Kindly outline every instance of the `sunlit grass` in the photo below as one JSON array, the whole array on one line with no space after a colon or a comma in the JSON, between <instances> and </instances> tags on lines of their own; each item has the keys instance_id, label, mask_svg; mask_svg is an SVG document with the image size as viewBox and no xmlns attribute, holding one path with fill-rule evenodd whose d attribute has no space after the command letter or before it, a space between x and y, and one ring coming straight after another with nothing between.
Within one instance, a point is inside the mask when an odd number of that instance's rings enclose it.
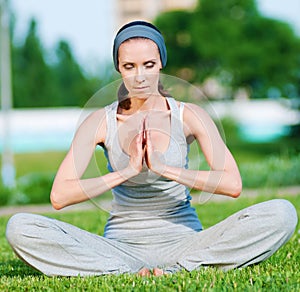
<instances>
[{"instance_id":1,"label":"sunlit grass","mask_svg":"<svg viewBox=\"0 0 300 292\"><path fill-rule=\"evenodd\" d=\"M37 172L42 173L51 173L56 172L66 153L67 152L61 151L62 152L45 152L23 153L17 153L14 155L14 159L16 172L16 176L19 177L23 176L29 173L33 173Z\"/></svg>"}]
</instances>

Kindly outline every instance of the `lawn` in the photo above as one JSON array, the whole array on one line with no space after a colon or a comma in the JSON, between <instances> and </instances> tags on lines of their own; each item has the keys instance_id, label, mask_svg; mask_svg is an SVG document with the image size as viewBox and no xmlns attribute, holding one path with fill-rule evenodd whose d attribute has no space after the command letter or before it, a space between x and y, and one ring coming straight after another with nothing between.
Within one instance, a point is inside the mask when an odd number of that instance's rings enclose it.
<instances>
[{"instance_id":1,"label":"lawn","mask_svg":"<svg viewBox=\"0 0 300 292\"><path fill-rule=\"evenodd\" d=\"M142 277L128 274L117 276L110 275L95 277L48 277L43 275L22 263L11 251L4 237L5 228L8 217L0 217L0 291L300 291L300 241L299 224L291 240L268 260L258 265L226 272L211 268L190 272L181 272L176 274L159 277ZM262 197L250 198L241 198L222 202L209 201L204 204L195 206L203 224L206 228L216 223L236 211L252 204L267 199ZM47 215L69 222L87 230L101 234L108 214L104 211L96 209L87 211L49 214ZM300 213L300 196L294 196L288 198L296 207L299 217Z\"/></svg>"}]
</instances>

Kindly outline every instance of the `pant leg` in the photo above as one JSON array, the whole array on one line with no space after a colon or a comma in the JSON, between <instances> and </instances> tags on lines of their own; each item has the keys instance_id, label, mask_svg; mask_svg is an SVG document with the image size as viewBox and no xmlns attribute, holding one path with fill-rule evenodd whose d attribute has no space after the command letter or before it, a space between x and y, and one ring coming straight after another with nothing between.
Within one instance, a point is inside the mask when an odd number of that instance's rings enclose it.
<instances>
[{"instance_id":1,"label":"pant leg","mask_svg":"<svg viewBox=\"0 0 300 292\"><path fill-rule=\"evenodd\" d=\"M212 227L200 232L190 240L190 246L180 257L178 263L185 268L190 271L204 265L214 266L226 270L239 267L243 267L260 262L268 258L284 244L285 244L294 233L297 223L297 214L293 205L287 200L276 199L254 205L238 212Z\"/></svg>"},{"instance_id":2,"label":"pant leg","mask_svg":"<svg viewBox=\"0 0 300 292\"><path fill-rule=\"evenodd\" d=\"M118 274L129 272L136 272L145 265L140 260L131 255L126 245L88 232L67 223L39 215L20 213L11 217L7 225L6 236L9 243L17 255L28 264L38 270L47 275L78 276L97 275L113 273Z\"/></svg>"}]
</instances>

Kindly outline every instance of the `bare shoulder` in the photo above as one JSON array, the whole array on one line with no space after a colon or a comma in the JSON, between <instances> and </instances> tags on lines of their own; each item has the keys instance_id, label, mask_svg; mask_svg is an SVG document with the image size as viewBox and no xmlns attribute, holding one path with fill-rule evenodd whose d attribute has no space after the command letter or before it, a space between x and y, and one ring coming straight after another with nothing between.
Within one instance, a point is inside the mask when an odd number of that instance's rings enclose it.
<instances>
[{"instance_id":1,"label":"bare shoulder","mask_svg":"<svg viewBox=\"0 0 300 292\"><path fill-rule=\"evenodd\" d=\"M183 120L185 125L189 130L189 134L195 135L195 134L199 135L204 134L216 127L212 119L208 113L201 107L195 104L191 103L185 103L183 114Z\"/></svg>"},{"instance_id":2,"label":"bare shoulder","mask_svg":"<svg viewBox=\"0 0 300 292\"><path fill-rule=\"evenodd\" d=\"M184 121L187 122L201 123L204 122L212 122L212 120L208 113L201 107L195 104L191 103L185 103L184 110L183 115L184 113Z\"/></svg>"},{"instance_id":3,"label":"bare shoulder","mask_svg":"<svg viewBox=\"0 0 300 292\"><path fill-rule=\"evenodd\" d=\"M88 114L86 118L81 123L79 128L94 127L100 126L107 121L106 120L106 113L104 108L103 108L96 110Z\"/></svg>"},{"instance_id":4,"label":"bare shoulder","mask_svg":"<svg viewBox=\"0 0 300 292\"><path fill-rule=\"evenodd\" d=\"M76 136L80 136L80 137L84 136L86 140L91 140L91 139L95 141L95 144L99 143L104 142L106 134L106 112L104 108L102 108L90 113L83 121L80 125L76 132Z\"/></svg>"}]
</instances>

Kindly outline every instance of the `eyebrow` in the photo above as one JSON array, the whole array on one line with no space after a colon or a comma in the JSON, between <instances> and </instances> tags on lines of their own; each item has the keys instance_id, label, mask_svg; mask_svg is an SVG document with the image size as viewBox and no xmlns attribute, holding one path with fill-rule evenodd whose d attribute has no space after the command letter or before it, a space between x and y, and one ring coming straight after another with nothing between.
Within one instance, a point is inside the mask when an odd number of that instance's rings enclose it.
<instances>
[{"instance_id":1,"label":"eyebrow","mask_svg":"<svg viewBox=\"0 0 300 292\"><path fill-rule=\"evenodd\" d=\"M143 64L150 63L150 62L153 63L157 62L157 59L155 58L153 59L148 60L144 62L143 63ZM136 62L128 61L124 61L119 64L124 64L122 65L127 64L133 64Z\"/></svg>"}]
</instances>

